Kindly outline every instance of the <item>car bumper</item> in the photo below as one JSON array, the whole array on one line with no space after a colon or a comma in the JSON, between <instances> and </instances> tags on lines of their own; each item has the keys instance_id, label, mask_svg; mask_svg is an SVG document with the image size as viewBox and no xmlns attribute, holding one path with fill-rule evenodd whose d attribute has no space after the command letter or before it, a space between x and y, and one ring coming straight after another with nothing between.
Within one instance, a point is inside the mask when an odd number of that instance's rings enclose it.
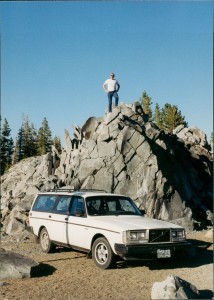
<instances>
[{"instance_id":1,"label":"car bumper","mask_svg":"<svg viewBox=\"0 0 214 300\"><path fill-rule=\"evenodd\" d=\"M189 241L186 241L182 242L178 242L159 244L161 243L153 244L133 245L115 244L115 250L116 254L126 260L133 260L148 259L152 259L157 258L157 254L158 250L170 250L171 256L173 256L177 253L185 252L185 251L189 250L192 245Z\"/></svg>"}]
</instances>

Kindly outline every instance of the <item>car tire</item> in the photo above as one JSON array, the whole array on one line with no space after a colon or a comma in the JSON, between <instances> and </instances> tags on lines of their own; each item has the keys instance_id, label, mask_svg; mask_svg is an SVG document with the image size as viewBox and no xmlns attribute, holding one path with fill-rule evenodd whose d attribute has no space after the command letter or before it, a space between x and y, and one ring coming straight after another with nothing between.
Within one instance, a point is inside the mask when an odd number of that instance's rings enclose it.
<instances>
[{"instance_id":1,"label":"car tire","mask_svg":"<svg viewBox=\"0 0 214 300\"><path fill-rule=\"evenodd\" d=\"M49 237L49 236L48 232L46 228L43 228L40 233L39 238L40 245L43 252L48 253L52 251L54 247L54 246Z\"/></svg>"},{"instance_id":2,"label":"car tire","mask_svg":"<svg viewBox=\"0 0 214 300\"><path fill-rule=\"evenodd\" d=\"M104 238L102 237L97 239L96 239L92 247L92 257L94 261L97 266L103 269L106 269L112 267L115 261L115 256L108 241Z\"/></svg>"}]
</instances>

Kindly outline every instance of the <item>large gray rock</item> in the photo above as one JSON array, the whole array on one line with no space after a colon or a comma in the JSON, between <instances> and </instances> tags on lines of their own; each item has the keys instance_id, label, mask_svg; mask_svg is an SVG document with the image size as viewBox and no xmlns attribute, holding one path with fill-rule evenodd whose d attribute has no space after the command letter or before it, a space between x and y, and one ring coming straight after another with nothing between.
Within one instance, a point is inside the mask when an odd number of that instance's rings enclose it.
<instances>
[{"instance_id":1,"label":"large gray rock","mask_svg":"<svg viewBox=\"0 0 214 300\"><path fill-rule=\"evenodd\" d=\"M81 139L84 135L85 139L90 139L97 127L99 123L97 119L98 118L92 117L90 117L85 123L81 129Z\"/></svg>"},{"instance_id":2,"label":"large gray rock","mask_svg":"<svg viewBox=\"0 0 214 300\"><path fill-rule=\"evenodd\" d=\"M179 224L190 230L205 228L213 224L212 201L213 192L212 185L213 159L204 133L196 128L187 128L183 126L178 126L171 135L160 130L154 122L148 122L148 116L144 113L141 105L137 102L128 106L123 103L101 118L90 117L82 127L74 126L73 138L70 138L69 132L65 129L65 148L60 156L53 147L52 152L40 157L26 159L13 166L2 178L1 219L3 232L10 234L15 234L23 229L28 211L33 200L38 191L44 191L69 185L76 188L103 189L109 192L125 194L133 198L136 203L140 208L145 210L146 216L164 220ZM19 208L20 203L25 203L25 210Z\"/></svg>"},{"instance_id":3,"label":"large gray rock","mask_svg":"<svg viewBox=\"0 0 214 300\"><path fill-rule=\"evenodd\" d=\"M14 219L12 215L9 218L8 222L9 223L5 222L5 233L9 235L11 235L15 233L16 234L20 233L20 232L24 231L25 227L25 225L21 222L15 218Z\"/></svg>"},{"instance_id":4,"label":"large gray rock","mask_svg":"<svg viewBox=\"0 0 214 300\"><path fill-rule=\"evenodd\" d=\"M0 211L1 213L1 231L9 235L20 234L20 232L25 231L27 215L29 211L33 200L38 192L50 189L58 186L58 179L55 175L51 175L56 171L53 168L53 155L50 153L42 156L25 159L21 161L9 169L1 178L1 188L2 194ZM55 166L59 167L59 164Z\"/></svg>"},{"instance_id":5,"label":"large gray rock","mask_svg":"<svg viewBox=\"0 0 214 300\"><path fill-rule=\"evenodd\" d=\"M152 287L151 294L151 300L162 300L169 299L167 300L190 299L200 299L200 294L196 287L190 283L176 276L172 275L169 275L164 281L160 282L155 282Z\"/></svg>"},{"instance_id":6,"label":"large gray rock","mask_svg":"<svg viewBox=\"0 0 214 300\"><path fill-rule=\"evenodd\" d=\"M174 135L170 135L160 131L156 124L148 121L142 112L142 108L138 102L133 105L127 106L123 104L113 109L113 112L105 116L103 122L97 122L95 118L89 119L85 126L85 132L89 127L87 138L83 138L78 148L78 154L73 151L67 152L69 160L60 163L60 172L66 174L63 184L69 184L78 183L78 187L105 189L109 192L122 193L132 197L146 212L147 216L174 222L182 225L188 229L201 228L211 225L212 214L212 158L206 138L200 130L189 130L181 127L174 131ZM186 137L184 133L192 132L191 137ZM191 140L191 148L188 146Z\"/></svg>"},{"instance_id":7,"label":"large gray rock","mask_svg":"<svg viewBox=\"0 0 214 300\"><path fill-rule=\"evenodd\" d=\"M39 264L33 260L16 253L7 251L3 250L5 249L0 249L0 279L7 278L30 278L31 276L31 268L36 266Z\"/></svg>"}]
</instances>

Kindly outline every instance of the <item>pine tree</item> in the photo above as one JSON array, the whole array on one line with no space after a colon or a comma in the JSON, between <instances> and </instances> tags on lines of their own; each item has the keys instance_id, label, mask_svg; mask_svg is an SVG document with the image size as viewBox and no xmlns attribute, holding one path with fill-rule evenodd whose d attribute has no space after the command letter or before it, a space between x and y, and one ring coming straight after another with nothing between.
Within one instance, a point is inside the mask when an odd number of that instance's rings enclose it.
<instances>
[{"instance_id":1,"label":"pine tree","mask_svg":"<svg viewBox=\"0 0 214 300\"><path fill-rule=\"evenodd\" d=\"M169 132L172 132L174 128L175 128L179 125L184 124L182 125L187 126L184 115L183 117L181 113L181 112L176 105L171 106L169 103L166 103L164 107L163 109L162 107L161 117L162 115L162 125L163 129Z\"/></svg>"},{"instance_id":2,"label":"pine tree","mask_svg":"<svg viewBox=\"0 0 214 300\"><path fill-rule=\"evenodd\" d=\"M51 131L49 127L48 122L46 118L44 118L41 126L38 131L38 136L37 143L38 155L41 155L46 154L46 153L51 151L51 145L53 144Z\"/></svg>"},{"instance_id":3,"label":"pine tree","mask_svg":"<svg viewBox=\"0 0 214 300\"><path fill-rule=\"evenodd\" d=\"M53 140L53 144L59 153L60 155L62 151L61 141L59 137L55 136Z\"/></svg>"},{"instance_id":4,"label":"pine tree","mask_svg":"<svg viewBox=\"0 0 214 300\"><path fill-rule=\"evenodd\" d=\"M210 141L212 152L213 150L214 136L213 132L211 134Z\"/></svg>"},{"instance_id":5,"label":"pine tree","mask_svg":"<svg viewBox=\"0 0 214 300\"><path fill-rule=\"evenodd\" d=\"M163 129L162 118L162 113L160 109L160 105L159 107L158 103L156 103L155 108L154 117L154 121L160 129Z\"/></svg>"},{"instance_id":6,"label":"pine tree","mask_svg":"<svg viewBox=\"0 0 214 300\"><path fill-rule=\"evenodd\" d=\"M1 130L0 143L0 173L1 175L10 167L12 163L12 159L13 147L14 145L13 140L11 136L11 131L10 127L6 118L5 117L3 126Z\"/></svg>"},{"instance_id":7,"label":"pine tree","mask_svg":"<svg viewBox=\"0 0 214 300\"><path fill-rule=\"evenodd\" d=\"M23 123L18 132L18 134L16 140L14 152L14 156L13 160L14 162L18 162L24 158L24 134Z\"/></svg>"},{"instance_id":8,"label":"pine tree","mask_svg":"<svg viewBox=\"0 0 214 300\"><path fill-rule=\"evenodd\" d=\"M31 128L30 126L31 134L31 139L33 147L33 155L38 155L37 143L38 139L38 134L36 129L33 123L31 123Z\"/></svg>"},{"instance_id":9,"label":"pine tree","mask_svg":"<svg viewBox=\"0 0 214 300\"><path fill-rule=\"evenodd\" d=\"M21 128L19 129L15 144L15 146L13 156L13 164L14 164L25 158L26 158L37 155L37 133L33 123L30 126L28 116L24 117L23 116L23 120Z\"/></svg>"},{"instance_id":10,"label":"pine tree","mask_svg":"<svg viewBox=\"0 0 214 300\"><path fill-rule=\"evenodd\" d=\"M18 158L19 147L18 146L18 141L16 137L14 149L12 156L12 165L14 165L19 161Z\"/></svg>"},{"instance_id":11,"label":"pine tree","mask_svg":"<svg viewBox=\"0 0 214 300\"><path fill-rule=\"evenodd\" d=\"M152 121L152 117L153 117L151 105L152 105L151 96L150 98L146 91L145 90L142 94L141 98L139 100L143 108L145 114L148 114L149 120L150 121Z\"/></svg>"},{"instance_id":12,"label":"pine tree","mask_svg":"<svg viewBox=\"0 0 214 300\"><path fill-rule=\"evenodd\" d=\"M37 144L36 146L37 138L37 133L33 123L30 126L28 116L26 116L23 126L23 148L24 158L25 158L37 155Z\"/></svg>"}]
</instances>

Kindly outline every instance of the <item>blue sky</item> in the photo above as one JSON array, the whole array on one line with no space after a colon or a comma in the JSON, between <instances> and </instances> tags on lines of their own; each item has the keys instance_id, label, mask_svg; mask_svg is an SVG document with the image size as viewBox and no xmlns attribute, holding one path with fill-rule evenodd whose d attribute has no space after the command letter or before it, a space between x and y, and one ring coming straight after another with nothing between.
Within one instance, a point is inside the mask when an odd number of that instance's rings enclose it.
<instances>
[{"instance_id":1,"label":"blue sky","mask_svg":"<svg viewBox=\"0 0 214 300\"><path fill-rule=\"evenodd\" d=\"M110 72L114 72L121 86L119 94L121 102L132 103L140 98L145 89L153 101L153 108L156 102L162 107L167 103L178 106L190 126L195 126L203 130L210 141L210 135L213 130L213 42L212 38L213 28L213 1L121 1L117 2L109 1L80 1L70 2L66 1L34 2L0 2L1 44L1 110L2 118L6 117L12 130L12 136L16 137L18 130L21 126L23 114L28 116L38 129L41 125L43 118L47 118L53 135L60 136L64 145L64 128L72 134L72 124L82 125L91 116L102 117L107 109L107 97L102 88L102 84L109 76Z\"/></svg>"}]
</instances>

